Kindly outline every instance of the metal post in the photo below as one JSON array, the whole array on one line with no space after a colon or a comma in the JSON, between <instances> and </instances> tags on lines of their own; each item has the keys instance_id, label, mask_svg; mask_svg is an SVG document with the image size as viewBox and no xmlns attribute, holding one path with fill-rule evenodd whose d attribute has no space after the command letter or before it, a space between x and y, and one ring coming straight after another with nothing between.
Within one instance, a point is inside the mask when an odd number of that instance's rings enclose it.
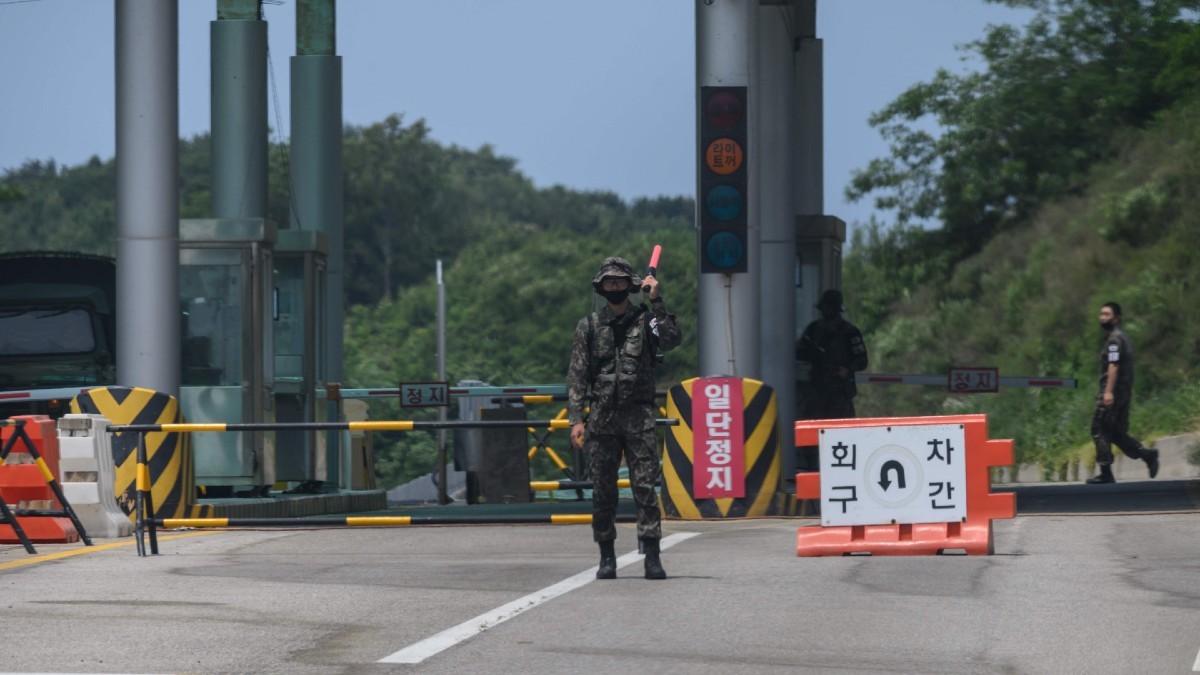
<instances>
[{"instance_id":1,"label":"metal post","mask_svg":"<svg viewBox=\"0 0 1200 675\"><path fill-rule=\"evenodd\" d=\"M291 157L293 182L291 228L323 231L329 243L324 292L326 304L324 323L316 329L322 332L324 381L341 383L344 377L344 275L343 172L342 57L336 54L336 0L299 0L296 5L296 56L291 58ZM341 436L328 434L326 466L336 468ZM335 403L327 403L327 419L335 419L338 413ZM327 479L335 482L336 472L332 470Z\"/></svg>"},{"instance_id":2,"label":"metal post","mask_svg":"<svg viewBox=\"0 0 1200 675\"><path fill-rule=\"evenodd\" d=\"M117 380L123 385L149 388L178 398L181 380L181 328L179 295L178 88L178 5L176 0L116 0L115 11L116 158L117 303L122 309L117 331Z\"/></svg>"},{"instance_id":3,"label":"metal post","mask_svg":"<svg viewBox=\"0 0 1200 675\"><path fill-rule=\"evenodd\" d=\"M267 214L268 109L267 104L267 23L258 18L257 3L246 0L219 0L218 19L210 23L211 55L212 187L212 215L217 218L265 218Z\"/></svg>"},{"instance_id":4,"label":"metal post","mask_svg":"<svg viewBox=\"0 0 1200 675\"><path fill-rule=\"evenodd\" d=\"M438 381L447 382L446 363L446 319L445 286L443 277L442 262L439 258L436 268L437 288L437 345ZM447 493L447 436L445 428L438 430L438 504L445 504L450 502ZM438 407L438 416L439 422L447 422L448 406Z\"/></svg>"},{"instance_id":5,"label":"metal post","mask_svg":"<svg viewBox=\"0 0 1200 675\"><path fill-rule=\"evenodd\" d=\"M747 108L749 192L746 196L748 272L744 274L699 274L698 333L700 375L705 376L718 374L756 378L760 377L759 277L762 262L759 247L761 215L757 188L759 171L757 165L758 142L757 39L758 0L696 0L697 95L703 86L747 86L749 90ZM699 191L699 171L697 171L697 195ZM697 209L703 200L697 197Z\"/></svg>"},{"instance_id":6,"label":"metal post","mask_svg":"<svg viewBox=\"0 0 1200 675\"><path fill-rule=\"evenodd\" d=\"M816 0L794 0L796 24L799 28L796 37L794 93L796 103L794 121L795 133L793 141L795 203L796 215L824 215L823 194L823 42L816 37Z\"/></svg>"},{"instance_id":7,"label":"metal post","mask_svg":"<svg viewBox=\"0 0 1200 675\"><path fill-rule=\"evenodd\" d=\"M795 248L793 262L795 281L790 287L793 297L792 323L795 337L800 335L809 322L817 317L814 305L819 294L826 288L832 287L825 280L834 276L825 244L813 245L816 224L831 226L830 232L837 232L836 223L824 218L823 143L823 43L816 36L816 0L792 0L796 31L795 40L793 94L796 105L792 112L794 134L792 139L793 183L795 223L793 230L793 242L802 236L805 243ZM792 441L783 447L783 477L786 482L794 481L800 463ZM797 381L788 388L789 404L785 409L781 396L780 417L786 415L793 420L803 416ZM801 249L809 259L801 261ZM812 274L814 266L821 271L819 275ZM793 361L793 378L797 375Z\"/></svg>"},{"instance_id":8,"label":"metal post","mask_svg":"<svg viewBox=\"0 0 1200 675\"><path fill-rule=\"evenodd\" d=\"M792 6L774 5L759 8L759 132L758 157L762 231L761 316L762 380L775 391L778 417L777 430L785 466L780 478L785 482L795 474L787 459L793 455L791 438L795 415L795 262L796 239L794 227L792 129L794 99L792 94L795 20Z\"/></svg>"},{"instance_id":9,"label":"metal post","mask_svg":"<svg viewBox=\"0 0 1200 675\"><path fill-rule=\"evenodd\" d=\"M148 527L152 555L158 555L156 516L153 503L152 484L149 467L145 433L138 433L136 489L138 493L139 522L141 521L144 527Z\"/></svg>"}]
</instances>

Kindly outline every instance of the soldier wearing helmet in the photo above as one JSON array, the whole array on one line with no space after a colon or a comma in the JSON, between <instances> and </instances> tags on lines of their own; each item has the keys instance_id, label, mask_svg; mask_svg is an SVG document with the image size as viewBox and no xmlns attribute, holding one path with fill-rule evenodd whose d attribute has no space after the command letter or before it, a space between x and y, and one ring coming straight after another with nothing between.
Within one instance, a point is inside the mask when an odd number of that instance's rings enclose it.
<instances>
[{"instance_id":1,"label":"soldier wearing helmet","mask_svg":"<svg viewBox=\"0 0 1200 675\"><path fill-rule=\"evenodd\" d=\"M623 452L637 509L638 537L645 555L645 578L658 580L667 577L659 558L660 510L654 486L660 471L660 457L655 438L656 409L654 368L657 352L673 349L682 342L676 316L667 310L654 276L639 278L628 261L619 257L606 257L591 283L596 294L604 298L604 305L579 321L576 327L567 381L572 445L587 449L589 470L593 483L593 536L601 552L597 579L616 578L615 527L618 470ZM651 305L633 304L628 294L640 286Z\"/></svg>"}]
</instances>

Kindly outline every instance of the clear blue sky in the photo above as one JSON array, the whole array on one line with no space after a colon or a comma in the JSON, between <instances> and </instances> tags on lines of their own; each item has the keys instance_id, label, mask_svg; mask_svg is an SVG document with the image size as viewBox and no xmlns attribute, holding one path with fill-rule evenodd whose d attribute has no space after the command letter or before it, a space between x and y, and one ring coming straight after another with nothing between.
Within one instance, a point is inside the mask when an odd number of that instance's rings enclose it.
<instances>
[{"instance_id":1,"label":"clear blue sky","mask_svg":"<svg viewBox=\"0 0 1200 675\"><path fill-rule=\"evenodd\" d=\"M518 167L540 187L561 184L580 190L611 190L628 199L644 196L691 194L694 189L694 0L342 0L338 7L338 52L343 56L344 118L347 124L368 125L397 112L408 122L423 117L440 143L475 149L485 143L518 161ZM869 219L871 204L846 204L841 193L852 171L888 150L866 119L910 85L930 78L937 68L964 69L955 46L980 37L986 23L1023 22L1028 14L977 0L818 0L818 35L825 45L825 211L852 223ZM95 154L107 159L114 153L114 9L112 0L0 0L0 172L36 158L76 166ZM180 134L187 137L209 129L209 22L215 18L216 0L180 0ZM270 103L276 141L288 133L288 58L294 54L294 1L265 5L279 111Z\"/></svg>"}]
</instances>

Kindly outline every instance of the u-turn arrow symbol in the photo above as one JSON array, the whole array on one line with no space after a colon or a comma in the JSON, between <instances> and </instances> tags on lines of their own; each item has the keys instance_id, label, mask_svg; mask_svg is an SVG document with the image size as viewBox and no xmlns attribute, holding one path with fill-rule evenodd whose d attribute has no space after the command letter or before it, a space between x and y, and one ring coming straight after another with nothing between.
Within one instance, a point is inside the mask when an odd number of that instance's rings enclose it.
<instances>
[{"instance_id":1,"label":"u-turn arrow symbol","mask_svg":"<svg viewBox=\"0 0 1200 675\"><path fill-rule=\"evenodd\" d=\"M893 459L885 462L882 466L880 472L880 479L878 483L884 491L888 490L892 482L888 478L893 469L896 473L896 482L899 489L904 489L906 485L904 469L903 465L898 461Z\"/></svg>"}]
</instances>

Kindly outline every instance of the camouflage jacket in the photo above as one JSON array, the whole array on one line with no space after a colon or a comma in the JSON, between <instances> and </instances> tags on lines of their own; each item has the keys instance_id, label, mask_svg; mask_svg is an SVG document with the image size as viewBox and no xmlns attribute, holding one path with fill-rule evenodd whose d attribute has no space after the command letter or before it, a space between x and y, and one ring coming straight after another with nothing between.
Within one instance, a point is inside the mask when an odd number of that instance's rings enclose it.
<instances>
[{"instance_id":1,"label":"camouflage jacket","mask_svg":"<svg viewBox=\"0 0 1200 675\"><path fill-rule=\"evenodd\" d=\"M644 306L634 306L622 316L616 317L607 305L579 321L576 327L567 380L569 422L573 425L583 421L585 408L591 406L588 422L589 431L598 432L617 427L631 432L653 427L655 386L655 352L671 350L680 344L682 337L675 315L670 313L661 300L654 300L649 310Z\"/></svg>"}]
</instances>

